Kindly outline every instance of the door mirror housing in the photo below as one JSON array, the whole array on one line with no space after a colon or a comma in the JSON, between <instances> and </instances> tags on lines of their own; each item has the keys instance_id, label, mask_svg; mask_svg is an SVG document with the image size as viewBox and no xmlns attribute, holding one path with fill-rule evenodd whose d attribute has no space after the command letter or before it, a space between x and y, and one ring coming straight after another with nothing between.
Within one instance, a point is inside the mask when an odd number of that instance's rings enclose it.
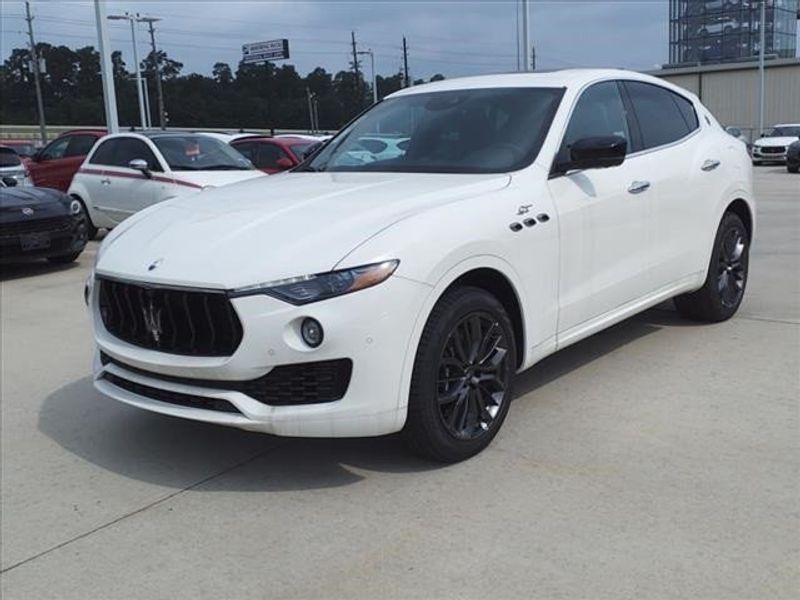
<instances>
[{"instance_id":1,"label":"door mirror housing","mask_svg":"<svg viewBox=\"0 0 800 600\"><path fill-rule=\"evenodd\" d=\"M286 157L280 157L276 162L277 167L281 170L286 170L291 168L294 166L292 160Z\"/></svg>"},{"instance_id":2,"label":"door mirror housing","mask_svg":"<svg viewBox=\"0 0 800 600\"><path fill-rule=\"evenodd\" d=\"M597 136L577 139L570 147L570 160L566 165L565 171L571 169L590 169L614 167L623 164L627 151L627 140L619 136Z\"/></svg>"},{"instance_id":3,"label":"door mirror housing","mask_svg":"<svg viewBox=\"0 0 800 600\"><path fill-rule=\"evenodd\" d=\"M139 158L131 159L128 164L129 168L134 169L139 171L148 178L152 177L147 161Z\"/></svg>"}]
</instances>

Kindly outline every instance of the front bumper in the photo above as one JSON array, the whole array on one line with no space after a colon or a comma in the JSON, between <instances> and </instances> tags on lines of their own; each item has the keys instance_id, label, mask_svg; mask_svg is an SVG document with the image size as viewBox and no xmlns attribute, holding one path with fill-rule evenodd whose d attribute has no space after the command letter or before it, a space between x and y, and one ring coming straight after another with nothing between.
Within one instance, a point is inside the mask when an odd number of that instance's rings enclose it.
<instances>
[{"instance_id":1,"label":"front bumper","mask_svg":"<svg viewBox=\"0 0 800 600\"><path fill-rule=\"evenodd\" d=\"M412 331L430 287L394 275L378 286L340 297L303 306L294 306L264 295L233 298L232 302L243 326L243 338L233 355L225 357L199 357L168 354L132 345L113 337L105 329L97 307L97 290L91 281L88 292L98 350L94 365L94 386L105 395L135 406L164 414L286 436L321 437L375 436L398 431L404 425L406 400L402 395L404 364L415 355L410 346ZM349 360L353 367L342 399L317 403L270 405L241 391L241 386L208 385L209 380L216 382L244 382L264 377L281 366ZM313 317L322 324L325 334L324 342L316 350L306 346L299 335L299 323L306 317ZM106 356L101 362L100 351Z\"/></svg>"},{"instance_id":2,"label":"front bumper","mask_svg":"<svg viewBox=\"0 0 800 600\"><path fill-rule=\"evenodd\" d=\"M13 230L13 224L9 224L8 228L0 227L0 263L10 263L66 255L82 251L87 243L87 231L85 221L81 218L71 216L58 219L61 224L48 227L37 228L28 232L19 233ZM49 245L41 248L26 249L23 243L24 235L47 234Z\"/></svg>"},{"instance_id":3,"label":"front bumper","mask_svg":"<svg viewBox=\"0 0 800 600\"><path fill-rule=\"evenodd\" d=\"M769 147L753 146L752 151L752 157L754 161L771 162L785 162L786 158L786 147L782 146L778 147Z\"/></svg>"}]
</instances>

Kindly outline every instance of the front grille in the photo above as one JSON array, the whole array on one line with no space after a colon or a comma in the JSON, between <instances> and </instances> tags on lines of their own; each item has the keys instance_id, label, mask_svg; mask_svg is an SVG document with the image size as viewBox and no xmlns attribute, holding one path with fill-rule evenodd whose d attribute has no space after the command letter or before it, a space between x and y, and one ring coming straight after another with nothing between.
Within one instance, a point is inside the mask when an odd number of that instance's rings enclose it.
<instances>
[{"instance_id":1,"label":"front grille","mask_svg":"<svg viewBox=\"0 0 800 600\"><path fill-rule=\"evenodd\" d=\"M70 230L73 224L71 217L55 217L27 220L0 224L0 237L14 237L23 234L46 232L56 233Z\"/></svg>"},{"instance_id":2,"label":"front grille","mask_svg":"<svg viewBox=\"0 0 800 600\"><path fill-rule=\"evenodd\" d=\"M241 414L235 406L226 400L197 396L156 388L125 379L111 373L103 373L103 378L118 387L144 397L163 402L186 407Z\"/></svg>"},{"instance_id":3,"label":"front grille","mask_svg":"<svg viewBox=\"0 0 800 600\"><path fill-rule=\"evenodd\" d=\"M278 406L324 403L340 400L346 393L352 374L352 361L348 359L340 359L280 366L275 367L267 374L256 379L242 381L198 379L165 375L151 372L130 366L101 352L101 361L103 365L111 363L134 373L168 382L207 388L241 392L264 404Z\"/></svg>"},{"instance_id":4,"label":"front grille","mask_svg":"<svg viewBox=\"0 0 800 600\"><path fill-rule=\"evenodd\" d=\"M99 277L99 307L102 320L109 333L126 342L142 347L168 353L197 356L231 356L241 341L243 332L241 323L229 299L224 291L182 289L125 282Z\"/></svg>"},{"instance_id":5,"label":"front grille","mask_svg":"<svg viewBox=\"0 0 800 600\"><path fill-rule=\"evenodd\" d=\"M786 150L786 146L776 146L774 147L761 147L760 150L762 154L783 154Z\"/></svg>"}]
</instances>

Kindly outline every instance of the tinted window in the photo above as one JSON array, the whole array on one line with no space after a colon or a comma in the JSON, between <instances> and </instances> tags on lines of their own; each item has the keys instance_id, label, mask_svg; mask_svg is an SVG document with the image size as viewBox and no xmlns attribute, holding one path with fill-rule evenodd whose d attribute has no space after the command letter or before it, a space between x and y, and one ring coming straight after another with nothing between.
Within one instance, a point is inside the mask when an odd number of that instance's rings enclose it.
<instances>
[{"instance_id":1,"label":"tinted window","mask_svg":"<svg viewBox=\"0 0 800 600\"><path fill-rule=\"evenodd\" d=\"M8 148L0 148L0 167L12 167L19 166L21 163L20 159L16 152L12 149Z\"/></svg>"},{"instance_id":2,"label":"tinted window","mask_svg":"<svg viewBox=\"0 0 800 600\"><path fill-rule=\"evenodd\" d=\"M538 153L563 93L561 88L505 88L469 89L411 94L388 99L374 106L328 143L303 169L321 171L369 171L455 173L493 173L517 170L531 163Z\"/></svg>"},{"instance_id":3,"label":"tinted window","mask_svg":"<svg viewBox=\"0 0 800 600\"><path fill-rule=\"evenodd\" d=\"M691 102L687 99L679 95L670 92L672 98L675 102L680 110L686 124L687 124L689 131L693 131L699 127L699 121L695 110ZM741 135L741 131L737 129L736 137L737 136Z\"/></svg>"},{"instance_id":4,"label":"tinted window","mask_svg":"<svg viewBox=\"0 0 800 600\"><path fill-rule=\"evenodd\" d=\"M70 140L64 155L65 157L84 156L88 154L97 139L97 137L93 135L75 135L70 136Z\"/></svg>"},{"instance_id":5,"label":"tinted window","mask_svg":"<svg viewBox=\"0 0 800 600\"><path fill-rule=\"evenodd\" d=\"M50 160L59 159L63 157L70 141L70 136L65 136L55 140L51 143L43 150L41 155L43 160Z\"/></svg>"},{"instance_id":6,"label":"tinted window","mask_svg":"<svg viewBox=\"0 0 800 600\"><path fill-rule=\"evenodd\" d=\"M90 164L98 164L128 168L131 160L136 159L142 159L147 161L149 169L153 171L163 171L155 156L145 142L139 139L125 137L123 138L114 138L102 142L90 160Z\"/></svg>"},{"instance_id":7,"label":"tinted window","mask_svg":"<svg viewBox=\"0 0 800 600\"><path fill-rule=\"evenodd\" d=\"M255 162L255 166L262 169L278 169L277 161L281 158L289 158L282 148L272 143L259 143L257 158Z\"/></svg>"},{"instance_id":8,"label":"tinted window","mask_svg":"<svg viewBox=\"0 0 800 600\"><path fill-rule=\"evenodd\" d=\"M697 127L697 118L691 106L691 115L684 104L682 109L678 100L686 101L674 93L658 86L645 83L627 81L625 85L632 103L642 135L643 147L647 149L671 143L685 136Z\"/></svg>"},{"instance_id":9,"label":"tinted window","mask_svg":"<svg viewBox=\"0 0 800 600\"><path fill-rule=\"evenodd\" d=\"M631 139L628 124L626 111L616 82L611 81L594 84L583 92L575 107L563 139L557 162L562 163L569 162L570 158L569 149L574 142L581 138L601 136L618 136L627 140L629 149L631 145Z\"/></svg>"},{"instance_id":10,"label":"tinted window","mask_svg":"<svg viewBox=\"0 0 800 600\"><path fill-rule=\"evenodd\" d=\"M255 159L256 157L254 151L256 148L256 142L244 142L242 143L233 144L232 146L246 158L255 164L256 160Z\"/></svg>"}]
</instances>

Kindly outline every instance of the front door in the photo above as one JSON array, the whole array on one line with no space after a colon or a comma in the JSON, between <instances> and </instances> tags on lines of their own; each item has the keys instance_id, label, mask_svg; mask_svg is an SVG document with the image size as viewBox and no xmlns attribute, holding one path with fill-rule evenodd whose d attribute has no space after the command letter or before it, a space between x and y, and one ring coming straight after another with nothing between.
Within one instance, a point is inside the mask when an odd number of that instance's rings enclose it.
<instances>
[{"instance_id":1,"label":"front door","mask_svg":"<svg viewBox=\"0 0 800 600\"><path fill-rule=\"evenodd\" d=\"M620 166L602 169L573 170L550 178L549 190L558 214L560 235L559 281L559 345L565 345L594 321L602 321L602 316L646 294L649 290L650 241L648 235L650 209L648 205L653 193L648 180L653 158L645 154L627 157ZM556 161L569 161L569 148L576 140L587 137L615 135L628 139L628 149L634 148L633 125L616 82L601 82L586 89L580 97L571 116Z\"/></svg>"}]
</instances>

